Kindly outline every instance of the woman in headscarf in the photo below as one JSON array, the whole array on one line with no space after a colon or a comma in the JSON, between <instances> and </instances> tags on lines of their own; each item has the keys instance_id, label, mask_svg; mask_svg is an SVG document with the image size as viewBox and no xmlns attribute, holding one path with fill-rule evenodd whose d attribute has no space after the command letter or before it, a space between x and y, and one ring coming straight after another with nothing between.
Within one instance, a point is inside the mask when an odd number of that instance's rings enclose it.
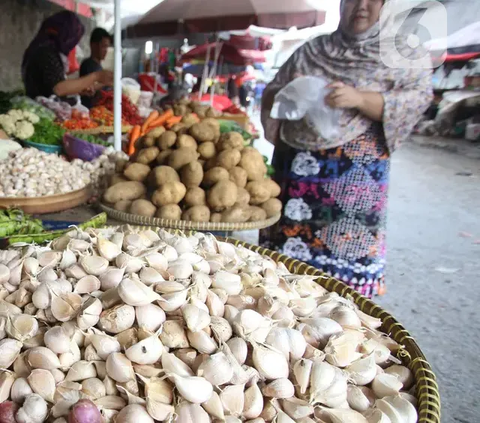
<instances>
[{"instance_id":1,"label":"woman in headscarf","mask_svg":"<svg viewBox=\"0 0 480 423\"><path fill-rule=\"evenodd\" d=\"M341 0L341 20L338 30L330 35L321 36L305 44L293 54L264 92L262 108L262 120L267 138L276 145L273 163L276 173L275 178L282 188L283 216L278 226L261 232L261 241L265 246L297 259L304 261L351 286L365 296L371 297L385 292L385 239L387 196L391 155L407 138L432 99L431 70L390 68L380 59L380 31L384 37L389 26L380 29L379 18L384 0ZM290 82L300 76L319 76L329 81L331 90L325 101L331 107L341 110L339 138L326 141L306 120L284 121L271 119L270 114L275 95ZM399 37L388 37L388 48L395 48L405 57L416 59L423 51L410 49Z\"/></svg>"},{"instance_id":2,"label":"woman in headscarf","mask_svg":"<svg viewBox=\"0 0 480 423\"><path fill-rule=\"evenodd\" d=\"M22 64L22 77L27 95L32 98L39 96L49 97L54 94L61 97L78 94L93 89L96 83L103 85L110 85L113 80L113 74L108 71L95 72L87 76L75 79L66 79L66 72L68 65L68 55L76 46L84 35L85 28L76 14L69 11L62 11L44 20L39 31L25 52Z\"/></svg>"}]
</instances>

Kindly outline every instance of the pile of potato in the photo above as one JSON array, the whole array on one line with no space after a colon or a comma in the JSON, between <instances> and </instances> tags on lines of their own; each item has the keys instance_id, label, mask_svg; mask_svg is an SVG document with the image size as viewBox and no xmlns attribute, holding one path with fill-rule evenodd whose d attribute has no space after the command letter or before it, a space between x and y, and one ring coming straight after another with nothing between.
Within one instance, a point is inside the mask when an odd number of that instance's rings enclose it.
<instances>
[{"instance_id":1,"label":"pile of potato","mask_svg":"<svg viewBox=\"0 0 480 423\"><path fill-rule=\"evenodd\" d=\"M169 130L162 127L156 129L137 142L135 154L125 166L116 170L122 171L112 177L111 183L104 195L104 201L118 210L150 217L199 222L221 222L240 223L263 220L281 213L282 203L277 198L281 191L279 185L266 176L267 169L262 156L255 148L245 147L242 135L236 132L232 132L221 134L218 119L206 118L199 123L196 116L187 113L181 121Z\"/></svg>"}]
</instances>

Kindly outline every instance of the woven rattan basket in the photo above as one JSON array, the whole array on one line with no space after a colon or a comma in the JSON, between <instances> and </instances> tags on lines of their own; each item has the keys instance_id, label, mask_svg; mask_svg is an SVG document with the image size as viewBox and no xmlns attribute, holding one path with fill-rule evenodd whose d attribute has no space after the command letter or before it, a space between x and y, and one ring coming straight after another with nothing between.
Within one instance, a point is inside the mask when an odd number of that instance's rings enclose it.
<instances>
[{"instance_id":1,"label":"woven rattan basket","mask_svg":"<svg viewBox=\"0 0 480 423\"><path fill-rule=\"evenodd\" d=\"M238 223L229 223L221 222L217 223L207 222L195 222L167 219L147 217L123 212L119 211L100 203L99 207L108 214L111 218L131 224L138 225L176 229L188 231L213 232L226 232L250 230L261 229L269 227L278 222L280 215L275 216L266 220L254 222Z\"/></svg>"},{"instance_id":2,"label":"woven rattan basket","mask_svg":"<svg viewBox=\"0 0 480 423\"><path fill-rule=\"evenodd\" d=\"M73 131L76 133L83 134L95 135L102 134L113 134L114 132L114 127L112 126L99 126L99 127L88 129L81 129ZM132 126L128 125L126 125L121 127L122 134L123 133L128 133L132 128Z\"/></svg>"},{"instance_id":3,"label":"woven rattan basket","mask_svg":"<svg viewBox=\"0 0 480 423\"><path fill-rule=\"evenodd\" d=\"M283 263L291 273L318 276L317 282L328 291L337 293L341 296L350 298L359 306L360 310L383 321L381 331L387 334L398 343L403 346L397 353L397 357L412 371L415 378L416 394L418 403L417 408L419 416L418 423L441 423L441 404L439 391L435 375L430 365L414 339L404 327L392 316L369 299L361 295L340 281L325 275L319 270L300 261L261 247L242 242L231 238L221 239L237 246L242 246L260 254L270 257L275 261ZM182 233L178 230L173 230L174 233ZM148 229L140 226L136 229ZM156 230L155 226L149 229ZM191 234L192 230L186 233Z\"/></svg>"}]
</instances>

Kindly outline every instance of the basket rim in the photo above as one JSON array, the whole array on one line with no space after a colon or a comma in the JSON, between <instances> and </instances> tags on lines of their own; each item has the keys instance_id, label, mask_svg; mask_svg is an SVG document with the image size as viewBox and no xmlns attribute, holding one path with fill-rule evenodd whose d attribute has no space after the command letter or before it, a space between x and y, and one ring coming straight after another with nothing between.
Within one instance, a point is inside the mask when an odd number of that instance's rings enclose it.
<instances>
[{"instance_id":1,"label":"basket rim","mask_svg":"<svg viewBox=\"0 0 480 423\"><path fill-rule=\"evenodd\" d=\"M319 270L305 263L274 251L229 237L224 238L216 236L216 239L230 243L236 246L241 246L257 253L268 257L277 262L283 263L289 271L295 274L317 276L316 282L330 292L335 292L345 298L350 298L365 313L382 320L381 331L390 337L402 346L396 355L412 372L415 379L415 393L418 403L416 408L418 413L418 423L441 423L441 402L439 390L435 375L430 364L414 339L404 327L390 314L374 302L340 281L323 273ZM178 229L166 229L171 232L192 235L197 231L182 231ZM144 230L149 229L159 229L155 226L130 226L134 229Z\"/></svg>"},{"instance_id":2,"label":"basket rim","mask_svg":"<svg viewBox=\"0 0 480 423\"><path fill-rule=\"evenodd\" d=\"M92 184L89 184L84 187L80 189L73 191L68 192L66 193L56 194L48 196L32 197L0 197L0 202L3 201L27 200L36 200L40 199L44 200L55 199L69 195L76 194L83 192L92 188Z\"/></svg>"},{"instance_id":3,"label":"basket rim","mask_svg":"<svg viewBox=\"0 0 480 423\"><path fill-rule=\"evenodd\" d=\"M263 229L271 226L278 222L281 216L280 214L274 216L268 219L256 222L236 223L231 223L221 222L217 223L209 222L193 222L180 220L166 219L136 215L116 210L100 202L99 207L111 217L117 220L131 224L181 230L192 231L205 231L222 232L241 231Z\"/></svg>"}]
</instances>

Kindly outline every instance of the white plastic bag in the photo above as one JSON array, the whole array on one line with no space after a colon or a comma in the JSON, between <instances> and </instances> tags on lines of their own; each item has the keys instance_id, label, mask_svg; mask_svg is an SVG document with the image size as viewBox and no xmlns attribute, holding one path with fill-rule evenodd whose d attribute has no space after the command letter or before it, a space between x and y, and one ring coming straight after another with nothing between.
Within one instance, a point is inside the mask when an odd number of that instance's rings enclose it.
<instances>
[{"instance_id":1,"label":"white plastic bag","mask_svg":"<svg viewBox=\"0 0 480 423\"><path fill-rule=\"evenodd\" d=\"M299 120L306 118L326 141L340 136L340 129L339 122L341 111L337 109L333 109L325 104L325 97L329 94L330 90L326 87L330 83L321 77L309 76L297 78L282 89L275 97L274 104L271 111L271 118L275 119L294 120Z\"/></svg>"},{"instance_id":2,"label":"white plastic bag","mask_svg":"<svg viewBox=\"0 0 480 423\"><path fill-rule=\"evenodd\" d=\"M139 83L133 79L131 78L123 78L121 82L122 82L122 92L129 98L132 103L136 105L140 97L141 93L141 87Z\"/></svg>"}]
</instances>

